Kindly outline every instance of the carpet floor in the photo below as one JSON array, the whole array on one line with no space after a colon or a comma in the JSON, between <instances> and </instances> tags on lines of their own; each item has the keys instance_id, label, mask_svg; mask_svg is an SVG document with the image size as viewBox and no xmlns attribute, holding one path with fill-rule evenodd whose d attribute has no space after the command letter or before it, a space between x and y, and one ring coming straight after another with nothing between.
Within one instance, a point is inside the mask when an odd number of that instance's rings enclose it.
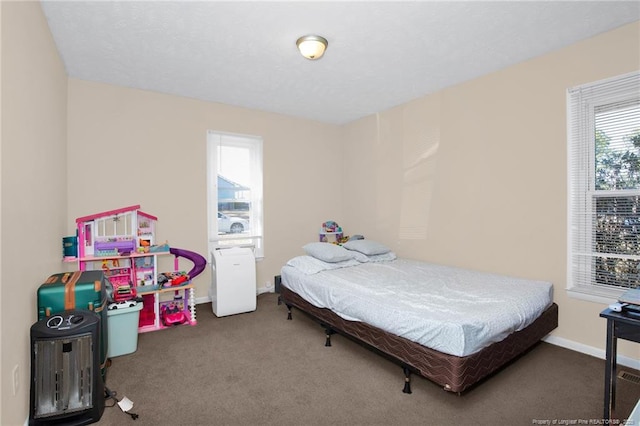
<instances>
[{"instance_id":1,"label":"carpet floor","mask_svg":"<svg viewBox=\"0 0 640 426\"><path fill-rule=\"evenodd\" d=\"M332 347L325 347L325 331L303 313L293 310L293 321L286 321L286 306L277 304L277 294L259 295L257 311L217 319L208 303L197 306L197 326L181 326L139 335L137 351L131 354L113 358L107 376L107 386L120 400L123 396L134 402L133 412L140 416L135 421L108 400L100 425L428 425L516 425L549 424L602 424L604 381L604 360L542 342L495 374L459 396L445 391L436 384L412 374L412 394L403 394L404 376L400 367L340 335L332 336ZM640 384L619 379L615 414L622 422L640 399ZM639 372L618 367L633 374Z\"/></svg>"}]
</instances>

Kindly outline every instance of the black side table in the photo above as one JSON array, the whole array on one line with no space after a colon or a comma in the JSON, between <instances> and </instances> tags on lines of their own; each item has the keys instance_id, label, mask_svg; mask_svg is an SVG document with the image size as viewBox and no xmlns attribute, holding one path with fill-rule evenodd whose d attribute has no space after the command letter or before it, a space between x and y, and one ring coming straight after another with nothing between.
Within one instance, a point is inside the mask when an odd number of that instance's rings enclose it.
<instances>
[{"instance_id":1,"label":"black side table","mask_svg":"<svg viewBox=\"0 0 640 426\"><path fill-rule=\"evenodd\" d=\"M617 361L617 339L619 338L635 342L640 343L640 313L616 312L610 309L606 309L600 313L600 317L607 318L607 332L606 355L604 405L604 412L603 419L610 419L612 410L615 406L616 377Z\"/></svg>"}]
</instances>

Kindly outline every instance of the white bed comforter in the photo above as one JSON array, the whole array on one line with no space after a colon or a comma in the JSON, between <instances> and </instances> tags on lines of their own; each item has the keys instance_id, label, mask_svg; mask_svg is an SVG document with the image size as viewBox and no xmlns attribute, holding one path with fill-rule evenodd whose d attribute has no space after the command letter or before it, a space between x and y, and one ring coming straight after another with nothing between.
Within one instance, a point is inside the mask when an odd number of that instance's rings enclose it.
<instances>
[{"instance_id":1,"label":"white bed comforter","mask_svg":"<svg viewBox=\"0 0 640 426\"><path fill-rule=\"evenodd\" d=\"M363 322L444 353L459 356L467 356L528 326L552 303L552 285L548 282L528 280L403 259L389 262L369 263L308 275L287 264L282 270L282 284L319 308L328 308L346 320Z\"/></svg>"}]
</instances>

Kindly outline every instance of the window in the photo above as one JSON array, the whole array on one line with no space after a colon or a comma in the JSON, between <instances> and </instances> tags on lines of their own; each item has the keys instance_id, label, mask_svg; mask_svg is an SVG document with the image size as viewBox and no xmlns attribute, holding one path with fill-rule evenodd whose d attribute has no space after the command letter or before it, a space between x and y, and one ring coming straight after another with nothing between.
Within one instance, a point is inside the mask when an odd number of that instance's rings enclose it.
<instances>
[{"instance_id":1,"label":"window","mask_svg":"<svg viewBox=\"0 0 640 426\"><path fill-rule=\"evenodd\" d=\"M571 295L599 302L610 302L627 289L640 287L640 73L635 72L615 78L573 88L568 91L568 140L569 206L568 289Z\"/></svg>"},{"instance_id":2,"label":"window","mask_svg":"<svg viewBox=\"0 0 640 426\"><path fill-rule=\"evenodd\" d=\"M263 257L262 156L262 139L258 137L211 132L207 135L207 169L209 249L231 246L254 246L256 258Z\"/></svg>"}]
</instances>

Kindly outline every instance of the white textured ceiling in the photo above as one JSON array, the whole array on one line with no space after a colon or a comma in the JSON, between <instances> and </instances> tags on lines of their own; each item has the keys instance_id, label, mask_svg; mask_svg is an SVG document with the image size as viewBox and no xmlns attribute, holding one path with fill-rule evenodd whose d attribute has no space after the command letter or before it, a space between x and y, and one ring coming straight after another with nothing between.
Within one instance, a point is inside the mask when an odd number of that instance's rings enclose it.
<instances>
[{"instance_id":1,"label":"white textured ceiling","mask_svg":"<svg viewBox=\"0 0 640 426\"><path fill-rule=\"evenodd\" d=\"M42 6L55 41L70 77L160 92L339 124L390 108L441 89L503 68L640 19L640 1L452 1L368 2L168 1L63 1L43 0ZM296 50L296 38L309 33L319 34L329 40L329 46L324 57L316 61L305 60Z\"/></svg>"}]
</instances>

